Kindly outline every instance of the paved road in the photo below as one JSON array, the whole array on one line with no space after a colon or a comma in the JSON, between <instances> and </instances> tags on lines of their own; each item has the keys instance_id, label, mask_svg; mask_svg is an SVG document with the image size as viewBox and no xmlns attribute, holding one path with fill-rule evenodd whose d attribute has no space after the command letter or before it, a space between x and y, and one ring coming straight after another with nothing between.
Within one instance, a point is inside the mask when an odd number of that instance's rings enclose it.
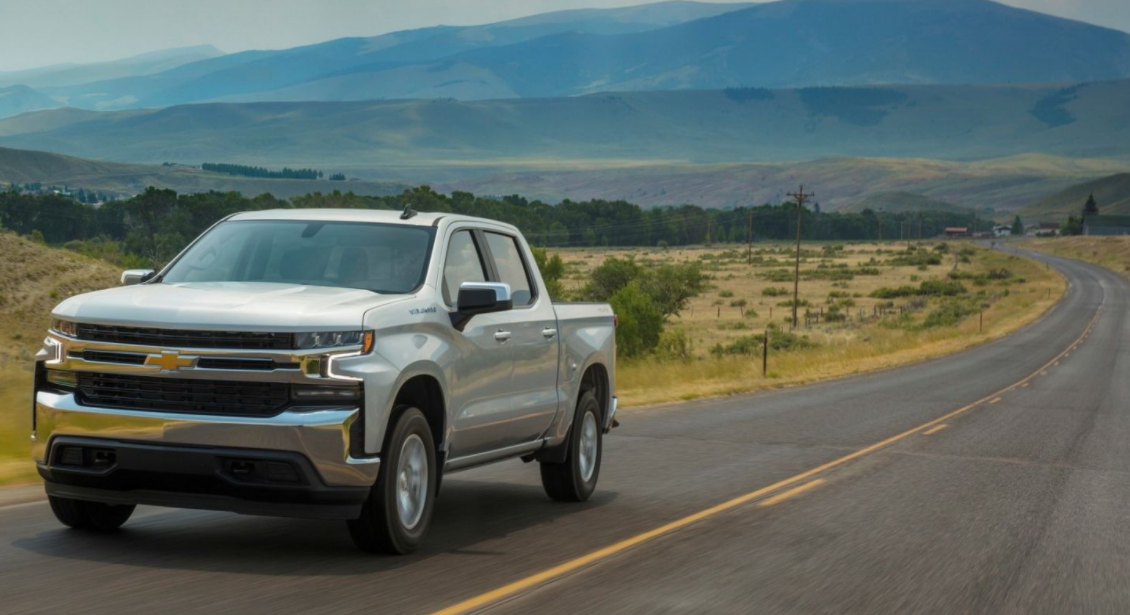
<instances>
[{"instance_id":1,"label":"paved road","mask_svg":"<svg viewBox=\"0 0 1130 615\"><path fill-rule=\"evenodd\" d=\"M91 536L60 529L43 503L0 508L0 613L430 613L519 581L520 590L482 599L487 611L507 613L1009 613L1130 612L1130 411L1130 322L1125 316L1130 287L1111 272L1073 261L1049 258L1072 282L1066 298L1043 319L1013 336L954 356L911 367L798 389L628 411L607 443L599 493L586 505L553 504L542 495L535 467L514 462L455 475L445 483L426 550L406 558L367 557L355 552L341 524L143 509L115 536ZM633 537L639 542L580 562L576 559ZM542 583L522 578L566 564ZM673 522L685 525L652 537L640 534ZM718 511L710 508L743 495L746 500Z\"/></svg>"}]
</instances>

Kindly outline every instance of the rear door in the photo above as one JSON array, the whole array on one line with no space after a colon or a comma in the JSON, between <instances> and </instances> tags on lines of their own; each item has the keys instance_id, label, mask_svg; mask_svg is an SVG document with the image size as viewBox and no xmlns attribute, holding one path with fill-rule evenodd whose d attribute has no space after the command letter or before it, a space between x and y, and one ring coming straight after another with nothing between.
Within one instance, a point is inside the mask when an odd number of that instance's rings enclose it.
<instances>
[{"instance_id":1,"label":"rear door","mask_svg":"<svg viewBox=\"0 0 1130 615\"><path fill-rule=\"evenodd\" d=\"M519 444L535 440L547 430L558 410L557 374L558 370L558 336L556 315L549 297L539 289L532 259L522 240L517 236L492 230L484 230L481 234L488 252L492 278L510 285L514 309L498 314L504 318L500 324L510 335L509 343L513 352L513 366L509 388L510 419L507 440L512 444Z\"/></svg>"}]
</instances>

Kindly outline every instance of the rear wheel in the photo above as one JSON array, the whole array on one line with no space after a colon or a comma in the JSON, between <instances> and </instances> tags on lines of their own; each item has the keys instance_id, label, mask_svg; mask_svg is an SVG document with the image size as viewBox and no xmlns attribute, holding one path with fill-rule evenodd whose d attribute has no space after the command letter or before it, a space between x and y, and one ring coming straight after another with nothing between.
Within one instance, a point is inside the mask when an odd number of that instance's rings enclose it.
<instances>
[{"instance_id":1,"label":"rear wheel","mask_svg":"<svg viewBox=\"0 0 1130 615\"><path fill-rule=\"evenodd\" d=\"M135 505L113 505L53 496L49 496L49 503L52 510L58 520L68 527L98 532L109 532L119 529L130 517L135 509Z\"/></svg>"},{"instance_id":2,"label":"rear wheel","mask_svg":"<svg viewBox=\"0 0 1130 615\"><path fill-rule=\"evenodd\" d=\"M430 427L419 409L404 406L397 409L395 422L388 436L384 450L388 452L382 462L378 478L359 518L348 522L349 531L356 545L364 551L394 554L406 554L416 549L423 541L429 526L435 499L436 467L436 455Z\"/></svg>"},{"instance_id":3,"label":"rear wheel","mask_svg":"<svg viewBox=\"0 0 1130 615\"><path fill-rule=\"evenodd\" d=\"M569 437L567 457L563 463L542 462L540 466L543 486L547 494L554 500L579 502L587 500L594 491L599 475L602 452L602 431L600 423L600 407L592 391L586 391L580 398Z\"/></svg>"}]
</instances>

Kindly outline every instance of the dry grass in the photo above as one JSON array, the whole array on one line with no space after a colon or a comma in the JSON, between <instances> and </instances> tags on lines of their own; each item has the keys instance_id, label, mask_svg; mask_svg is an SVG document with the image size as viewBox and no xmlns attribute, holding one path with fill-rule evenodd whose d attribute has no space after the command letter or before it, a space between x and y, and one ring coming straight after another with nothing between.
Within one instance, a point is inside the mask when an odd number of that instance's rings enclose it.
<instances>
[{"instance_id":1,"label":"dry grass","mask_svg":"<svg viewBox=\"0 0 1130 615\"><path fill-rule=\"evenodd\" d=\"M915 266L895 266L884 263L906 244L881 244L849 244L831 256L818 244L806 248L812 256L802 263L801 299L810 301L812 311L827 303L829 292L847 293L856 305L850 309L852 320L845 323L815 323L796 332L816 343L809 349L770 353L768 375L762 376L760 357L738 356L713 357L709 347L763 331L770 319L786 328L789 308L776 305L791 298L792 283L769 282L758 273L787 267L786 245L763 247L761 257L779 261L769 265L747 265L745 251L734 257L735 246L717 248L613 250L562 250L571 275L566 285L575 288L583 284L589 271L610 255L629 256L648 261L698 261L709 265L715 288L693 300L691 308L669 325L684 328L693 340L695 359L686 363L651 360L624 362L618 367L618 394L625 406L666 402L795 385L905 364L952 353L1010 333L1036 319L1060 298L1066 287L1063 277L1026 259L977 248L969 264L958 264L959 270L974 273L1005 267L1026 282L1010 284L1007 292L993 285L985 288L1001 296L984 313L984 331L979 330L978 316L969 317L955 326L934 328L892 327L871 315L881 300L868 297L875 288L917 284L923 280L943 278L955 266L955 252L967 244L956 243L940 265L928 266L925 271ZM802 272L843 263L854 269L862 265L879 267L880 275L856 275L852 281L805 280ZM745 316L729 302L743 297L759 315ZM789 297L765 297L761 290L771 286L788 288ZM930 306L911 317L919 323ZM861 309L866 319L858 319Z\"/></svg>"},{"instance_id":2,"label":"dry grass","mask_svg":"<svg viewBox=\"0 0 1130 615\"><path fill-rule=\"evenodd\" d=\"M1025 240L1022 244L1024 248L1061 256L1073 258L1101 265L1117 273L1130 277L1130 237L1120 236L1097 237L1093 236L1077 236L1073 237L1046 238Z\"/></svg>"},{"instance_id":3,"label":"dry grass","mask_svg":"<svg viewBox=\"0 0 1130 615\"><path fill-rule=\"evenodd\" d=\"M0 269L0 371L0 485L34 481L36 476L34 466L30 460L30 396L32 359L42 340L50 321L50 312L54 306L67 297L111 286L118 282L118 271L108 264L63 250L49 248L26 240L10 233L0 233L0 250L6 265Z\"/></svg>"}]
</instances>

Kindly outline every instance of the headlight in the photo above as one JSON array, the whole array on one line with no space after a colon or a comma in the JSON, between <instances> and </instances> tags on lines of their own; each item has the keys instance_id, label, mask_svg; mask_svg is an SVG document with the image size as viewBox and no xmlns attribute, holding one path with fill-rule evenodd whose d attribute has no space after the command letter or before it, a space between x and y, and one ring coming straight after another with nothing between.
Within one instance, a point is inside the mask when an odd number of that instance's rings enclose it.
<instances>
[{"instance_id":1,"label":"headlight","mask_svg":"<svg viewBox=\"0 0 1130 615\"><path fill-rule=\"evenodd\" d=\"M372 349L373 337L373 331L352 331L342 332L319 332L299 333L295 335L295 347L300 350L323 349L356 346L361 346L363 354Z\"/></svg>"},{"instance_id":2,"label":"headlight","mask_svg":"<svg viewBox=\"0 0 1130 615\"><path fill-rule=\"evenodd\" d=\"M53 319L51 326L52 331L72 338L77 337L77 323L59 319Z\"/></svg>"}]
</instances>

